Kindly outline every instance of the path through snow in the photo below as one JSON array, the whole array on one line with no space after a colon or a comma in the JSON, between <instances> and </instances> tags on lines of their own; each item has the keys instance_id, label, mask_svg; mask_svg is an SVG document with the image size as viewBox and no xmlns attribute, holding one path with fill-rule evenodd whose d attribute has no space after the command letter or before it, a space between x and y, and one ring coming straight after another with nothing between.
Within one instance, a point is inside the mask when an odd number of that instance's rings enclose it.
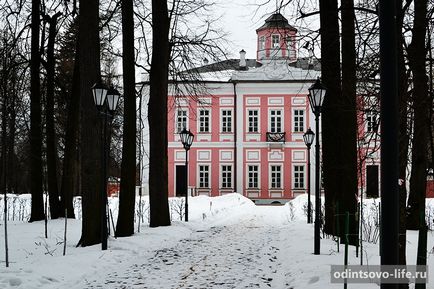
<instances>
[{"instance_id":1,"label":"path through snow","mask_svg":"<svg viewBox=\"0 0 434 289\"><path fill-rule=\"evenodd\" d=\"M108 273L103 284L101 284L101 278L86 281L86 288L162 288L167 289L190 288L290 288L289 284L285 284L283 276L280 250L281 244L280 233L284 224L268 219L271 215L265 213L271 209L280 212L284 207L265 208L258 207L258 214L247 214L232 224L220 226L216 225L204 230L199 229L188 238L180 240L176 246L158 250L151 256L138 256L135 260L131 260L131 265L125 270Z\"/></svg>"}]
</instances>

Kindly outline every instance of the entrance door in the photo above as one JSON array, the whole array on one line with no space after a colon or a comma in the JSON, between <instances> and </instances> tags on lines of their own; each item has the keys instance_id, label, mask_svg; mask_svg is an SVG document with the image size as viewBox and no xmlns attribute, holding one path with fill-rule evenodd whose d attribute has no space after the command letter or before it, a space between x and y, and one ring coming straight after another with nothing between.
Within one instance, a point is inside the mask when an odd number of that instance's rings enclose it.
<instances>
[{"instance_id":1,"label":"entrance door","mask_svg":"<svg viewBox=\"0 0 434 289\"><path fill-rule=\"evenodd\" d=\"M378 198L379 196L379 173L378 166L376 165L369 165L367 166L366 167L366 196L369 198Z\"/></svg>"},{"instance_id":2,"label":"entrance door","mask_svg":"<svg viewBox=\"0 0 434 289\"><path fill-rule=\"evenodd\" d=\"M186 180L186 166L184 165L179 165L181 166L176 166L176 196L178 197L182 196L186 196L187 185Z\"/></svg>"}]
</instances>

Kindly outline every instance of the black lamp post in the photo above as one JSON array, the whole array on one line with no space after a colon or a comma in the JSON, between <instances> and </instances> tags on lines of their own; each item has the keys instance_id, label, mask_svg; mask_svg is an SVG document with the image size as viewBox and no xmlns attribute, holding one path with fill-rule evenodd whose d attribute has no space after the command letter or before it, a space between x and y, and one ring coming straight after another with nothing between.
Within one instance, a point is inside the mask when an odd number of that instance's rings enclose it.
<instances>
[{"instance_id":1,"label":"black lamp post","mask_svg":"<svg viewBox=\"0 0 434 289\"><path fill-rule=\"evenodd\" d=\"M181 141L182 144L186 152L185 160L186 178L186 187L185 216L185 221L188 222L188 151L190 148L193 142L194 138L194 134L189 130L188 130L184 127L182 131L179 134Z\"/></svg>"},{"instance_id":2,"label":"black lamp post","mask_svg":"<svg viewBox=\"0 0 434 289\"><path fill-rule=\"evenodd\" d=\"M311 169L310 152L311 146L313 142L315 137L315 133L309 128L308 129L304 134L303 137L305 144L307 148L308 170L307 168L307 186L308 200L307 219L307 223L312 223L311 202L311 178L310 173Z\"/></svg>"},{"instance_id":3,"label":"black lamp post","mask_svg":"<svg viewBox=\"0 0 434 289\"><path fill-rule=\"evenodd\" d=\"M93 95L95 104L103 121L101 146L102 154L102 184L101 207L101 234L102 242L101 240L102 250L106 250L107 248L108 229L107 206L107 166L106 161L109 149L107 145L107 123L109 119L111 121L117 106L120 95L118 91L111 86L108 90L106 86L101 83L96 83L92 88Z\"/></svg>"},{"instance_id":4,"label":"black lamp post","mask_svg":"<svg viewBox=\"0 0 434 289\"><path fill-rule=\"evenodd\" d=\"M320 234L321 210L320 187L320 151L319 136L316 137L315 152L315 213L314 236L314 254L319 256L320 252ZM322 84L318 77L316 81L309 89L309 100L311 108L314 114L315 114L316 132L319 133L319 119L324 98L326 92L326 88Z\"/></svg>"}]
</instances>

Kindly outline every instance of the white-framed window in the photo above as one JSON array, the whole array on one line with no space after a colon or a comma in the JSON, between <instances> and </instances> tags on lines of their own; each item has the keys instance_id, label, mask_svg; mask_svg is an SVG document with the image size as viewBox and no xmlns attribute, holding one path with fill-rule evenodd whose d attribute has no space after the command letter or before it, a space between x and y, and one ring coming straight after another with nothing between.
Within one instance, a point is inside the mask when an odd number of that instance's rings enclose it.
<instances>
[{"instance_id":1,"label":"white-framed window","mask_svg":"<svg viewBox=\"0 0 434 289\"><path fill-rule=\"evenodd\" d=\"M270 168L270 187L273 189L280 189L282 184L282 166L280 165L271 165Z\"/></svg>"},{"instance_id":2,"label":"white-framed window","mask_svg":"<svg viewBox=\"0 0 434 289\"><path fill-rule=\"evenodd\" d=\"M209 165L199 165L199 188L209 188L210 182L210 174Z\"/></svg>"},{"instance_id":3,"label":"white-framed window","mask_svg":"<svg viewBox=\"0 0 434 289\"><path fill-rule=\"evenodd\" d=\"M293 40L292 42L292 37L290 36L286 36L285 40L286 42L286 46L288 50L291 50L292 48Z\"/></svg>"},{"instance_id":4,"label":"white-framed window","mask_svg":"<svg viewBox=\"0 0 434 289\"><path fill-rule=\"evenodd\" d=\"M273 34L272 37L272 48L279 48L280 46L280 35L276 34Z\"/></svg>"},{"instance_id":5,"label":"white-framed window","mask_svg":"<svg viewBox=\"0 0 434 289\"><path fill-rule=\"evenodd\" d=\"M221 188L232 188L232 165L222 165L221 168Z\"/></svg>"},{"instance_id":6,"label":"white-framed window","mask_svg":"<svg viewBox=\"0 0 434 289\"><path fill-rule=\"evenodd\" d=\"M210 110L201 109L200 111L199 109L199 132L205 133L210 132Z\"/></svg>"},{"instance_id":7,"label":"white-framed window","mask_svg":"<svg viewBox=\"0 0 434 289\"><path fill-rule=\"evenodd\" d=\"M259 131L259 110L255 109L256 110L248 110L248 132L253 132L255 133Z\"/></svg>"},{"instance_id":8,"label":"white-framed window","mask_svg":"<svg viewBox=\"0 0 434 289\"><path fill-rule=\"evenodd\" d=\"M268 130L272 133L278 133L282 132L282 110L270 110L270 130Z\"/></svg>"},{"instance_id":9,"label":"white-framed window","mask_svg":"<svg viewBox=\"0 0 434 289\"><path fill-rule=\"evenodd\" d=\"M295 165L294 168L294 189L304 189L305 187L305 166L303 165Z\"/></svg>"},{"instance_id":10,"label":"white-framed window","mask_svg":"<svg viewBox=\"0 0 434 289\"><path fill-rule=\"evenodd\" d=\"M376 132L377 130L377 116L376 112L372 111L367 111L366 114L366 131L369 133Z\"/></svg>"},{"instance_id":11,"label":"white-framed window","mask_svg":"<svg viewBox=\"0 0 434 289\"><path fill-rule=\"evenodd\" d=\"M293 118L294 128L294 132L304 132L304 115L305 111L301 109L295 109L293 112Z\"/></svg>"},{"instance_id":12,"label":"white-framed window","mask_svg":"<svg viewBox=\"0 0 434 289\"><path fill-rule=\"evenodd\" d=\"M259 40L259 46L258 44L259 50L264 50L265 48L265 36L260 36L258 42Z\"/></svg>"},{"instance_id":13,"label":"white-framed window","mask_svg":"<svg viewBox=\"0 0 434 289\"><path fill-rule=\"evenodd\" d=\"M221 110L221 132L232 132L232 110Z\"/></svg>"},{"instance_id":14,"label":"white-framed window","mask_svg":"<svg viewBox=\"0 0 434 289\"><path fill-rule=\"evenodd\" d=\"M188 118L187 109L179 109L177 110L176 121L176 132L179 133L185 128L187 128L187 120Z\"/></svg>"},{"instance_id":15,"label":"white-framed window","mask_svg":"<svg viewBox=\"0 0 434 289\"><path fill-rule=\"evenodd\" d=\"M248 181L247 188L250 189L255 189L259 188L259 166L257 165L248 165L248 171L247 169L248 175Z\"/></svg>"}]
</instances>

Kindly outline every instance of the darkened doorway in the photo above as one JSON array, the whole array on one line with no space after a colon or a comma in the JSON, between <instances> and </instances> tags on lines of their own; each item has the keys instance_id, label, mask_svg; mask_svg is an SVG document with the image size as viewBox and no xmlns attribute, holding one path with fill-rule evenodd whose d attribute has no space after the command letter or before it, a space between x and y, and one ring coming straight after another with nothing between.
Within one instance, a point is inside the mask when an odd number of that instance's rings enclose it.
<instances>
[{"instance_id":1,"label":"darkened doorway","mask_svg":"<svg viewBox=\"0 0 434 289\"><path fill-rule=\"evenodd\" d=\"M370 165L366 166L366 196L369 198L378 198L379 196L379 170L377 165Z\"/></svg>"},{"instance_id":2,"label":"darkened doorway","mask_svg":"<svg viewBox=\"0 0 434 289\"><path fill-rule=\"evenodd\" d=\"M182 166L176 166L176 196L180 197L181 196L186 196L186 187L187 189L186 180L186 166L184 165L180 165Z\"/></svg>"}]
</instances>

